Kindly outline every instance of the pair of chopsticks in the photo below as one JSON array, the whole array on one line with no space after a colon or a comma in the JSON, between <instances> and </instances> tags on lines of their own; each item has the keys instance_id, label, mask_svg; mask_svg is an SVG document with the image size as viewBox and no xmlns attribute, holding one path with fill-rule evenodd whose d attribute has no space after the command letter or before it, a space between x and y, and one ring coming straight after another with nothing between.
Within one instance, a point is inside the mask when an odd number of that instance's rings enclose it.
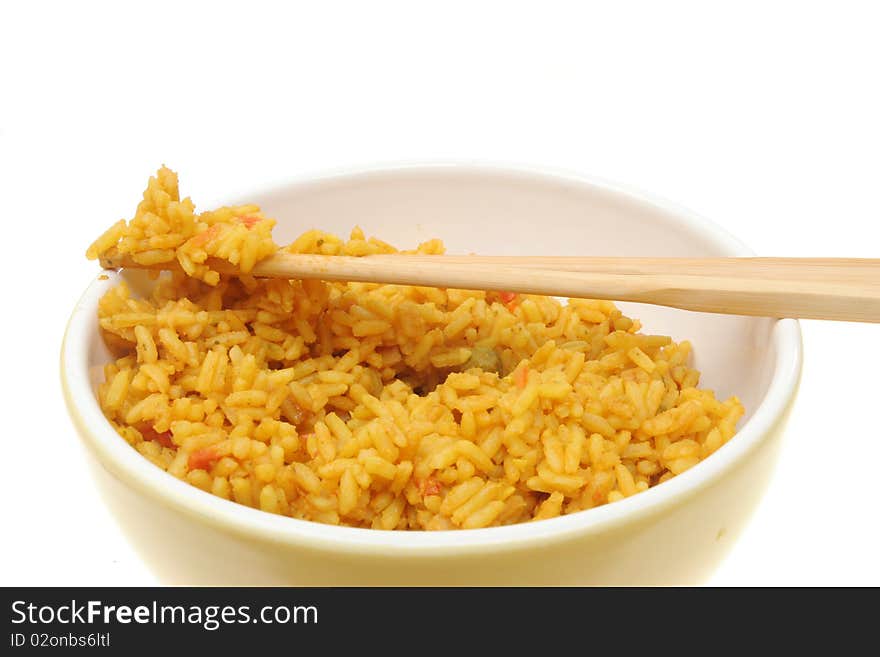
<instances>
[{"instance_id":1,"label":"pair of chopsticks","mask_svg":"<svg viewBox=\"0 0 880 657\"><path fill-rule=\"evenodd\" d=\"M869 322L880 322L880 259L810 258L691 258L532 256L376 255L360 257L278 253L256 264L251 274L257 277L362 282L468 289L477 289L580 298L590 298L647 303L695 311L743 315ZM125 257L111 256L101 260L105 268L171 268L168 264L144 267ZM230 270L219 261L209 265L221 272Z\"/></svg>"}]
</instances>

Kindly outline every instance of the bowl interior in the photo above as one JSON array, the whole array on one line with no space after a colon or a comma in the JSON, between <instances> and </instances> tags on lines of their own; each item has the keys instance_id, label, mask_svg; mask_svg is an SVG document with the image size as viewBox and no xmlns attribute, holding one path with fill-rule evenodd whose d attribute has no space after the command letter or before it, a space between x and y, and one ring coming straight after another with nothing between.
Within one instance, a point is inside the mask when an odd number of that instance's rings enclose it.
<instances>
[{"instance_id":1,"label":"bowl interior","mask_svg":"<svg viewBox=\"0 0 880 657\"><path fill-rule=\"evenodd\" d=\"M354 225L400 248L413 248L417 243L436 237L443 240L450 254L537 255L704 256L750 255L747 249L718 230L707 229L705 223L689 221L681 214L601 186L559 178L536 177L526 173L487 171L480 174L451 167L429 170L407 169L311 182L257 195L253 200L261 205L268 216L277 217L276 242L288 243L304 230L317 228L346 236ZM644 331L693 341L695 364L702 373L701 385L714 389L720 398L738 394L746 407L746 420L758 405L770 383L774 360L769 353L774 320L689 312L640 304L620 303L624 312L643 321Z\"/></svg>"}]
</instances>

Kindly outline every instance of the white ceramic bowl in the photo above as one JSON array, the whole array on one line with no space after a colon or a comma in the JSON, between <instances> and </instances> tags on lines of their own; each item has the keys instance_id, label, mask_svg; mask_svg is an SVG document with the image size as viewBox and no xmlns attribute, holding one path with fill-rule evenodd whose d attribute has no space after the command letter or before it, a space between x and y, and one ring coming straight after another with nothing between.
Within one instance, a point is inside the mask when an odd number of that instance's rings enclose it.
<instances>
[{"instance_id":1,"label":"white ceramic bowl","mask_svg":"<svg viewBox=\"0 0 880 657\"><path fill-rule=\"evenodd\" d=\"M178 480L149 463L119 437L103 417L94 393L108 355L97 332L96 305L101 295L117 282L117 274L104 281L96 277L73 311L62 348L62 380L69 412L83 439L102 496L140 555L165 583L344 585L489 585L686 584L704 581L723 557L756 506L770 475L785 421L795 396L801 369L801 336L797 321L701 314L633 304L620 304L632 316L642 319L647 331L692 339L703 384L722 397L737 393L748 410L737 435L710 458L668 482L620 502L550 520L497 528L443 532L392 532L331 526L273 515L222 500ZM394 244L410 246L430 237L442 237L451 253L592 255L741 256L752 253L732 236L689 212L601 182L516 170L449 165L378 170L301 181L247 197L279 220L275 240L282 244L310 226L344 234L355 224Z\"/></svg>"}]
</instances>

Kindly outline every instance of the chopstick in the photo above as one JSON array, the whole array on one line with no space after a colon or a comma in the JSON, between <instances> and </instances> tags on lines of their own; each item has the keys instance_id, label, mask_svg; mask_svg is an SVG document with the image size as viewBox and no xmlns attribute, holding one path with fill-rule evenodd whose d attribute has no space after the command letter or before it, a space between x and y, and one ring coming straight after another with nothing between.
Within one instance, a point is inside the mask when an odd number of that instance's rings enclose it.
<instances>
[{"instance_id":1,"label":"chopstick","mask_svg":"<svg viewBox=\"0 0 880 657\"><path fill-rule=\"evenodd\" d=\"M581 298L590 298L647 303L695 311L743 315L868 322L880 322L880 259L822 258L695 258L536 256L374 255L362 257L293 254L282 251L256 264L251 274L257 277L379 283L467 289L478 289ZM177 264L142 266L127 257L110 256L101 260L105 268L175 269ZM228 262L213 259L207 264L221 273L235 272Z\"/></svg>"}]
</instances>

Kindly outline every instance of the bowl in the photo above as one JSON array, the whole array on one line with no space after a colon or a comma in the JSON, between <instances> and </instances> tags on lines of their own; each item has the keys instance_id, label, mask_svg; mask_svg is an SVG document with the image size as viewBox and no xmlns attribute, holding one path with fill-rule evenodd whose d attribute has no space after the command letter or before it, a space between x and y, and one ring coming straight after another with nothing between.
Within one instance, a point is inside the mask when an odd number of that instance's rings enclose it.
<instances>
[{"instance_id":1,"label":"bowl","mask_svg":"<svg viewBox=\"0 0 880 657\"><path fill-rule=\"evenodd\" d=\"M93 280L72 313L64 339L61 362L63 388L70 415L80 435L100 494L135 549L161 581L169 584L282 585L645 585L701 583L713 572L747 522L771 476L783 429L798 388L802 359L800 327L796 321L696 313L638 304L619 304L631 316L642 319L647 331L693 340L702 386L714 389L721 399L737 393L747 409L736 436L709 458L671 480L619 502L549 520L493 528L436 532L395 532L324 525L270 514L218 498L176 479L147 461L116 434L100 410L95 393L109 355L97 331L96 310L99 298L123 275L137 291L150 283L136 272L108 273ZM282 244L310 226L346 235L353 225L398 245L409 246L434 236L444 239L450 253L660 256L750 256L753 252L721 229L688 211L611 184L573 176L478 166L405 166L349 173L295 182L246 197L278 220L275 240Z\"/></svg>"}]
</instances>

